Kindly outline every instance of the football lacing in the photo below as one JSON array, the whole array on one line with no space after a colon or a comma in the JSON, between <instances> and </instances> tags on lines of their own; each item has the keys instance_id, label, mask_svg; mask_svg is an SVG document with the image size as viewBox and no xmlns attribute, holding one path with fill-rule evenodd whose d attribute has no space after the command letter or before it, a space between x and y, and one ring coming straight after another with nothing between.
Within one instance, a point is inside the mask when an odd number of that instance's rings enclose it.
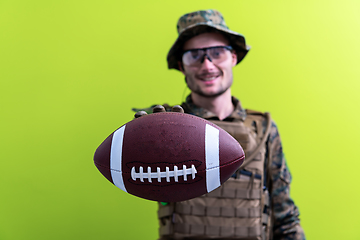
<instances>
[{"instance_id":1,"label":"football lacing","mask_svg":"<svg viewBox=\"0 0 360 240\"><path fill-rule=\"evenodd\" d=\"M138 177L142 183L143 181L144 183L144 179L148 179L149 182L152 182L152 178L157 178L158 182L162 182L161 181L162 178L166 178L166 182L170 182L170 177L174 177L175 182L178 182L178 177L183 176L183 180L187 182L187 175L191 175L193 180L195 177L195 173L196 175L197 171L194 165L191 165L191 168L187 168L185 164L184 166L183 164L182 169L179 170L177 166L174 166L174 170L170 171L169 167L166 167L165 172L160 172L160 167L157 167L157 171L155 172L151 172L151 166L147 167L147 172L144 172L144 170L142 166L139 167L139 172L137 173L134 166L133 168L132 166L131 173L131 177L135 182Z\"/></svg>"}]
</instances>

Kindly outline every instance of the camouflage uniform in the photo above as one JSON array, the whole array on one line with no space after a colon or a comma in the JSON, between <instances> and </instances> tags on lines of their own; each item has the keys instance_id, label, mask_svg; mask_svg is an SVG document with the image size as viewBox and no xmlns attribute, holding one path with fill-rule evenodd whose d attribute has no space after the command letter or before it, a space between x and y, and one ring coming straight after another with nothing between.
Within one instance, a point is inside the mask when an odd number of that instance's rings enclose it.
<instances>
[{"instance_id":1,"label":"camouflage uniform","mask_svg":"<svg viewBox=\"0 0 360 240\"><path fill-rule=\"evenodd\" d=\"M272 155L272 159L270 172L272 181L269 187L271 194L273 221L273 228L272 235L273 239L289 240L292 239L305 239L304 234L299 222L299 212L293 201L289 195L289 190L291 179L290 173L286 164L278 131L274 122L271 122L271 130L268 144L270 144L270 152ZM220 32L229 40L230 44L237 54L237 65L246 56L250 48L246 43L244 36L236 32L230 30L227 26L222 15L217 10L202 10L183 15L179 20L177 25L178 37L168 53L167 60L169 69L175 69L180 70L178 64L181 59L183 43L195 36L200 34L210 32ZM215 114L205 109L196 106L192 101L189 95L183 105L185 112L210 120L219 120ZM230 116L222 121L227 121L244 120L246 117L246 111L241 106L239 101L234 97L232 99L235 109ZM152 108L148 109L134 109L135 111L144 110L151 114ZM171 108L167 105L163 105L169 111Z\"/></svg>"},{"instance_id":2,"label":"camouflage uniform","mask_svg":"<svg viewBox=\"0 0 360 240\"><path fill-rule=\"evenodd\" d=\"M272 122L270 137L270 142L272 151L272 163L271 167L272 187L270 185L274 219L273 228L273 239L289 240L296 239L296 240L305 239L304 232L300 225L299 215L299 211L289 194L291 179L291 175L287 166L285 158L283 153L282 146L278 130L276 124ZM188 96L184 104L189 113L210 120L219 120L217 116L211 112L203 108L196 106L192 101L190 96ZM235 119L246 119L246 114L245 109L242 108L239 100L234 97L232 99L235 109L232 114L222 121L232 121Z\"/></svg>"},{"instance_id":3,"label":"camouflage uniform","mask_svg":"<svg viewBox=\"0 0 360 240\"><path fill-rule=\"evenodd\" d=\"M301 240L305 239L304 232L300 225L299 211L289 194L290 191L291 175L287 166L285 158L283 153L282 146L278 130L276 124L272 122L269 140L272 154L271 175L271 181L272 185L268 187L271 191L272 208L273 218L273 239L282 240ZM193 103L190 94L182 105L187 113L201 117L208 120L219 120L215 114L203 108L198 107ZM246 118L246 111L242 108L239 100L234 97L233 96L232 101L235 107L233 112L226 118L222 121L232 121L240 119L243 120ZM143 109L148 113L152 113L152 106L151 108ZM171 108L167 104L163 104L168 112ZM139 111L141 109L132 109L135 111Z\"/></svg>"}]
</instances>

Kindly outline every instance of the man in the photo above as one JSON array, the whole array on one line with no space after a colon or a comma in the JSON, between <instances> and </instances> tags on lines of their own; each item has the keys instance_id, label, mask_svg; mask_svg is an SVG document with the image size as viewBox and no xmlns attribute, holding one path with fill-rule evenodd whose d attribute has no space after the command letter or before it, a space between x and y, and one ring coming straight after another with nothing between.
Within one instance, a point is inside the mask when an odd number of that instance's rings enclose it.
<instances>
[{"instance_id":1,"label":"man","mask_svg":"<svg viewBox=\"0 0 360 240\"><path fill-rule=\"evenodd\" d=\"M160 239L305 239L302 228L299 223L299 212L289 195L289 189L291 177L284 158L277 127L268 114L243 109L237 99L231 95L231 87L233 80L232 67L236 66L245 56L249 49L243 36L228 29L221 14L214 10L187 13L178 20L178 27L179 36L167 55L168 67L181 71L191 92L182 106L186 113L197 115L215 123L227 131L240 142L245 151L246 159L243 165L229 180L216 190L201 197L178 203L159 203ZM154 112L166 110L161 106L155 106Z\"/></svg>"}]
</instances>

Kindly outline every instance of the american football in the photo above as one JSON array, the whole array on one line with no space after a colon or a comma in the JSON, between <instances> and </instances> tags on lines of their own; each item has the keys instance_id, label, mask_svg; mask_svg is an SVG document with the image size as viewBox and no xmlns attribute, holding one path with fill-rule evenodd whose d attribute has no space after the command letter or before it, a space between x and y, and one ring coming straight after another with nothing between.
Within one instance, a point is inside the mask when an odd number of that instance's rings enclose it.
<instances>
[{"instance_id":1,"label":"american football","mask_svg":"<svg viewBox=\"0 0 360 240\"><path fill-rule=\"evenodd\" d=\"M124 191L145 199L164 202L173 202L182 201L197 197L216 189L230 177L243 163L245 156L242 147L231 135L216 125L204 119L188 114L173 112L162 112L147 115L137 118L127 123L108 136L97 149L94 156L94 162L99 171L112 183Z\"/></svg>"}]
</instances>

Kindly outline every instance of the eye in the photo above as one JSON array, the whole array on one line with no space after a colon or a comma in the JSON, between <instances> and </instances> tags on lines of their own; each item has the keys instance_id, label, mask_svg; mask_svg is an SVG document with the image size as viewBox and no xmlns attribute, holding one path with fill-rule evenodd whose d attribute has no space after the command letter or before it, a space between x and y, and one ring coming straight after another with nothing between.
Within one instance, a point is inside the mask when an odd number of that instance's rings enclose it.
<instances>
[{"instance_id":1,"label":"eye","mask_svg":"<svg viewBox=\"0 0 360 240\"><path fill-rule=\"evenodd\" d=\"M223 47L216 47L211 49L210 50L210 54L212 57L213 58L219 58L224 54L225 50Z\"/></svg>"},{"instance_id":2,"label":"eye","mask_svg":"<svg viewBox=\"0 0 360 240\"><path fill-rule=\"evenodd\" d=\"M200 51L198 50L192 50L191 52L190 50L190 55L193 60L199 59L201 55Z\"/></svg>"}]
</instances>

